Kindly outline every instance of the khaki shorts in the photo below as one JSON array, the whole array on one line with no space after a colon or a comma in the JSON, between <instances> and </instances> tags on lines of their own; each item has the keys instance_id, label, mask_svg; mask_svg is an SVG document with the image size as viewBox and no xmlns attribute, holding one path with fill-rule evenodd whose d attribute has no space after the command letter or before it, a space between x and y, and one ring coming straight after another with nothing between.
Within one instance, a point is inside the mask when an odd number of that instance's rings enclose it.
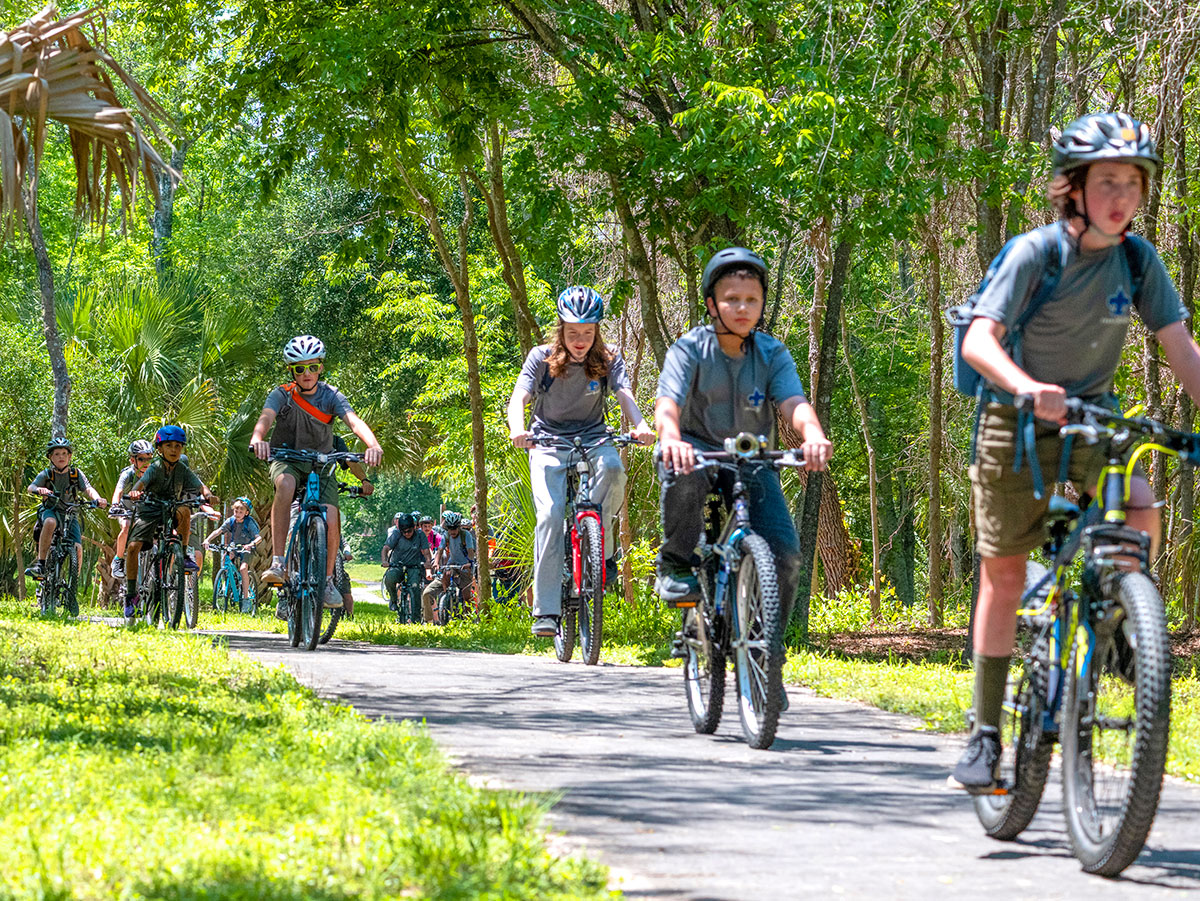
<instances>
[{"instance_id":1,"label":"khaki shorts","mask_svg":"<svg viewBox=\"0 0 1200 901\"><path fill-rule=\"evenodd\" d=\"M1063 442L1054 426L1036 424L1036 444L1045 490L1040 500L1035 497L1032 472L1027 458L1023 458L1020 471L1014 473L1017 414L1015 408L993 403L987 408L980 424L975 461L970 470L978 552L982 557L991 558L1026 554L1045 543L1045 521L1051 495L1060 470ZM1079 492L1093 493L1105 462L1104 445L1089 445L1080 437L1073 442L1067 477Z\"/></svg>"},{"instance_id":2,"label":"khaki shorts","mask_svg":"<svg viewBox=\"0 0 1200 901\"><path fill-rule=\"evenodd\" d=\"M270 463L270 477L273 484L281 474L290 474L295 481L296 487L295 499L299 500L303 498L306 490L309 471L293 463L277 460ZM339 507L336 475L332 474L326 475L322 473L319 477L320 481L319 500L320 504Z\"/></svg>"}]
</instances>

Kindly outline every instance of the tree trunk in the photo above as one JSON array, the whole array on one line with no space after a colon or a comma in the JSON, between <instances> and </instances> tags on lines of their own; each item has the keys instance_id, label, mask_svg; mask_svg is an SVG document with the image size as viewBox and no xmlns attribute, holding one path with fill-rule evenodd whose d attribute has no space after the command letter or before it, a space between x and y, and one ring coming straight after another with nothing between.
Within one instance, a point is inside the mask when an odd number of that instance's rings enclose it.
<instances>
[{"instance_id":1,"label":"tree trunk","mask_svg":"<svg viewBox=\"0 0 1200 901\"><path fill-rule=\"evenodd\" d=\"M943 586L941 454L943 442L943 369L944 333L942 313L941 256L936 224L927 223L925 230L927 257L927 288L931 329L929 430L929 499L927 511L927 530L929 585L929 624L939 628L943 621ZM938 207L934 206L934 214L936 218Z\"/></svg>"},{"instance_id":2,"label":"tree trunk","mask_svg":"<svg viewBox=\"0 0 1200 901\"><path fill-rule=\"evenodd\" d=\"M814 226L809 236L809 242L815 253L815 263L813 299L809 315L809 397L816 397L817 391L822 328L825 319L830 270L830 221L823 217Z\"/></svg>"},{"instance_id":3,"label":"tree trunk","mask_svg":"<svg viewBox=\"0 0 1200 901\"><path fill-rule=\"evenodd\" d=\"M151 252L154 260L157 276L161 280L169 273L173 266L173 255L171 245L171 238L173 230L173 207L179 174L182 172L188 150L193 145L191 140L184 139L177 144L172 154L168 170L159 170L157 174L158 186L158 194L151 220Z\"/></svg>"},{"instance_id":4,"label":"tree trunk","mask_svg":"<svg viewBox=\"0 0 1200 901\"><path fill-rule=\"evenodd\" d=\"M1175 173L1177 250L1180 262L1179 293L1189 315L1188 323L1189 330L1195 315L1195 298L1196 269L1189 201L1187 151L1185 121L1182 98L1178 98L1179 102L1173 105L1172 150ZM1194 528L1195 484L1193 470L1189 467L1179 467L1178 500L1179 528L1175 539L1177 543L1185 545ZM1181 563L1181 589L1187 627L1193 626L1196 621L1196 569L1193 554L1183 554ZM1194 407L1189 396L1182 389L1179 393L1179 419L1176 427L1185 432L1192 432ZM1190 62L1190 55L1180 61L1180 73Z\"/></svg>"},{"instance_id":5,"label":"tree trunk","mask_svg":"<svg viewBox=\"0 0 1200 901\"><path fill-rule=\"evenodd\" d=\"M14 468L13 483L13 517L11 530L14 547L17 568L15 576L16 590L16 595L19 601L24 601L26 597L24 547L20 516L23 496L25 492L24 475L24 459Z\"/></svg>"},{"instance_id":6,"label":"tree trunk","mask_svg":"<svg viewBox=\"0 0 1200 901\"><path fill-rule=\"evenodd\" d=\"M1001 153L997 143L1001 130L1002 105L1005 63L998 46L1001 36L1007 27L1008 11L1001 5L988 29L979 34L976 53L981 77L980 90L981 108L979 146L986 155L995 156ZM976 214L977 220L976 251L981 273L1002 246L1003 213L999 205L987 197L994 177L990 173L976 180Z\"/></svg>"},{"instance_id":7,"label":"tree trunk","mask_svg":"<svg viewBox=\"0 0 1200 901\"><path fill-rule=\"evenodd\" d=\"M834 256L823 325L817 379L818 388L814 396L814 407L818 418L827 433L836 366L840 311L854 238L847 235L839 240ZM792 614L792 623L801 644L807 644L813 569L817 544L820 508L823 489L824 473L811 472L808 479L799 529L800 565L796 602Z\"/></svg>"},{"instance_id":8,"label":"tree trunk","mask_svg":"<svg viewBox=\"0 0 1200 901\"><path fill-rule=\"evenodd\" d=\"M636 606L636 597L632 575L632 566L629 554L633 539L629 500L633 484L632 480L626 480L625 493L620 513L620 541L622 552L622 578L625 601L631 607ZM645 346L645 331L637 330L637 348L632 369L626 369L630 374L631 393L636 397L640 376L642 357ZM626 351L628 334L629 310L628 306L622 319L622 340L623 354L628 359ZM628 473L630 462L630 448L627 446L620 449L622 464Z\"/></svg>"},{"instance_id":9,"label":"tree trunk","mask_svg":"<svg viewBox=\"0 0 1200 901\"><path fill-rule=\"evenodd\" d=\"M881 611L881 587L879 550L880 546L877 489L876 453L870 430L870 419L866 402L860 390L853 364L848 328L843 308L840 316L841 338L845 359L855 401L859 411L864 441L867 451L869 490L869 506L872 548L872 585L869 598L872 620L878 618Z\"/></svg>"},{"instance_id":10,"label":"tree trunk","mask_svg":"<svg viewBox=\"0 0 1200 901\"><path fill-rule=\"evenodd\" d=\"M54 381L54 402L51 425L51 436L66 436L70 395L72 385L67 366L57 321L53 270L40 224L36 207L29 191L22 192L26 224L36 261L42 305L43 328Z\"/></svg>"},{"instance_id":11,"label":"tree trunk","mask_svg":"<svg viewBox=\"0 0 1200 901\"><path fill-rule=\"evenodd\" d=\"M609 177L618 214L621 223L629 266L634 272L638 282L643 326L658 368L661 370L665 360L667 345L661 324L661 311L657 288L657 279L652 267L641 235L627 199L621 190L617 177L610 173Z\"/></svg>"}]
</instances>

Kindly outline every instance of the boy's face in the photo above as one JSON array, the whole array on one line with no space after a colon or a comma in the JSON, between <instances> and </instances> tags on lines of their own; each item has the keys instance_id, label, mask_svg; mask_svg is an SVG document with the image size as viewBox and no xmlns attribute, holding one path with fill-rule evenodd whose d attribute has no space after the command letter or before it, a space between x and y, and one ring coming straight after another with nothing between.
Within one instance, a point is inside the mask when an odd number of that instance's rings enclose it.
<instances>
[{"instance_id":1,"label":"boy's face","mask_svg":"<svg viewBox=\"0 0 1200 901\"><path fill-rule=\"evenodd\" d=\"M183 443L176 441L167 441L159 445L159 452L166 461L173 464L178 462L183 452L184 447Z\"/></svg>"},{"instance_id":2,"label":"boy's face","mask_svg":"<svg viewBox=\"0 0 1200 901\"><path fill-rule=\"evenodd\" d=\"M247 507L239 503L233 506L233 515L236 522L240 523L244 520L248 513Z\"/></svg>"},{"instance_id":3,"label":"boy's face","mask_svg":"<svg viewBox=\"0 0 1200 901\"><path fill-rule=\"evenodd\" d=\"M564 343L573 361L578 363L584 360L595 341L598 327L597 323L565 323L563 327L563 335Z\"/></svg>"},{"instance_id":4,"label":"boy's face","mask_svg":"<svg viewBox=\"0 0 1200 901\"><path fill-rule=\"evenodd\" d=\"M426 522L421 524L421 528L424 533L428 536L432 531L434 525L430 522Z\"/></svg>"},{"instance_id":5,"label":"boy's face","mask_svg":"<svg viewBox=\"0 0 1200 901\"><path fill-rule=\"evenodd\" d=\"M288 370L302 391L308 391L315 387L324 370L323 361L316 359L290 364Z\"/></svg>"},{"instance_id":6,"label":"boy's face","mask_svg":"<svg viewBox=\"0 0 1200 901\"><path fill-rule=\"evenodd\" d=\"M756 278L736 275L730 275L721 278L713 287L714 298L706 301L710 317L716 320L719 313L719 321L731 332L742 338L747 337L760 320L763 311L764 299L762 283Z\"/></svg>"},{"instance_id":7,"label":"boy's face","mask_svg":"<svg viewBox=\"0 0 1200 901\"><path fill-rule=\"evenodd\" d=\"M1142 170L1136 164L1117 161L1103 161L1092 164L1089 168L1083 191L1076 190L1071 194L1078 208L1086 210L1092 226L1108 236L1117 236L1123 233L1136 213L1143 197L1144 179Z\"/></svg>"},{"instance_id":8,"label":"boy's face","mask_svg":"<svg viewBox=\"0 0 1200 901\"><path fill-rule=\"evenodd\" d=\"M130 456L130 462L138 474L144 473L152 459L152 454L143 454L141 455Z\"/></svg>"},{"instance_id":9,"label":"boy's face","mask_svg":"<svg viewBox=\"0 0 1200 901\"><path fill-rule=\"evenodd\" d=\"M66 448L56 448L50 453L49 458L50 463L55 469L62 470L66 468L69 464L72 456L71 451Z\"/></svg>"}]
</instances>

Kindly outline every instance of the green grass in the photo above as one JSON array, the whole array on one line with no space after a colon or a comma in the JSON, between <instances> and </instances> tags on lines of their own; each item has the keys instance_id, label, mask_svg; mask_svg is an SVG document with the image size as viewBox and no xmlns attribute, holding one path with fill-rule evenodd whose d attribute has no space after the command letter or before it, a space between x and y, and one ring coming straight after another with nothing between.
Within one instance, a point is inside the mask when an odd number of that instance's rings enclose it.
<instances>
[{"instance_id":1,"label":"green grass","mask_svg":"<svg viewBox=\"0 0 1200 901\"><path fill-rule=\"evenodd\" d=\"M525 797L475 789L449 767L421 726L369 721L352 710L320 700L281 669L269 670L198 635L37 620L14 602L0 602L0 829L0 898L154 899L315 899L319 901L405 897L474 898L607 898L605 870L589 861L550 854L539 827L543 806Z\"/></svg>"}]
</instances>

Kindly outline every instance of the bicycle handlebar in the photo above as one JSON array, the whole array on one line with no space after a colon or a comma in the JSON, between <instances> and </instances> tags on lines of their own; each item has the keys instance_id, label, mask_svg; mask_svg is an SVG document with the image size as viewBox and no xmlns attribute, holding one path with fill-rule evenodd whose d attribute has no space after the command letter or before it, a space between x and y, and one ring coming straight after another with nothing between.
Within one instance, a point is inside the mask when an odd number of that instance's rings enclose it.
<instances>
[{"instance_id":1,"label":"bicycle handlebar","mask_svg":"<svg viewBox=\"0 0 1200 901\"><path fill-rule=\"evenodd\" d=\"M356 453L333 451L325 453L309 450L280 447L271 449L269 460L298 463L315 463L325 466L344 462L348 463L357 462L362 464L365 460L365 455Z\"/></svg>"},{"instance_id":2,"label":"bicycle handlebar","mask_svg":"<svg viewBox=\"0 0 1200 901\"><path fill-rule=\"evenodd\" d=\"M1126 416L1107 407L1087 402L1079 398L1066 398L1066 423L1058 428L1062 437L1077 436L1084 438L1089 444L1115 437L1120 429L1152 439L1169 451L1178 455L1181 461L1193 466L1200 465L1200 434L1183 432L1173 429L1159 421L1143 416ZM1032 394L1017 395L1013 402L1019 411L1032 413L1034 404Z\"/></svg>"},{"instance_id":3,"label":"bicycle handlebar","mask_svg":"<svg viewBox=\"0 0 1200 901\"><path fill-rule=\"evenodd\" d=\"M346 483L338 481L338 490L339 494L345 494L351 497L360 498L364 496L361 484L357 486L352 486Z\"/></svg>"},{"instance_id":4,"label":"bicycle handlebar","mask_svg":"<svg viewBox=\"0 0 1200 901\"><path fill-rule=\"evenodd\" d=\"M607 444L611 444L617 447L635 445L639 443L632 433L611 433L596 441L589 443L584 443L580 437L570 439L544 433L535 433L528 438L529 442L535 446L557 448L567 450L573 450L590 451Z\"/></svg>"}]
</instances>

